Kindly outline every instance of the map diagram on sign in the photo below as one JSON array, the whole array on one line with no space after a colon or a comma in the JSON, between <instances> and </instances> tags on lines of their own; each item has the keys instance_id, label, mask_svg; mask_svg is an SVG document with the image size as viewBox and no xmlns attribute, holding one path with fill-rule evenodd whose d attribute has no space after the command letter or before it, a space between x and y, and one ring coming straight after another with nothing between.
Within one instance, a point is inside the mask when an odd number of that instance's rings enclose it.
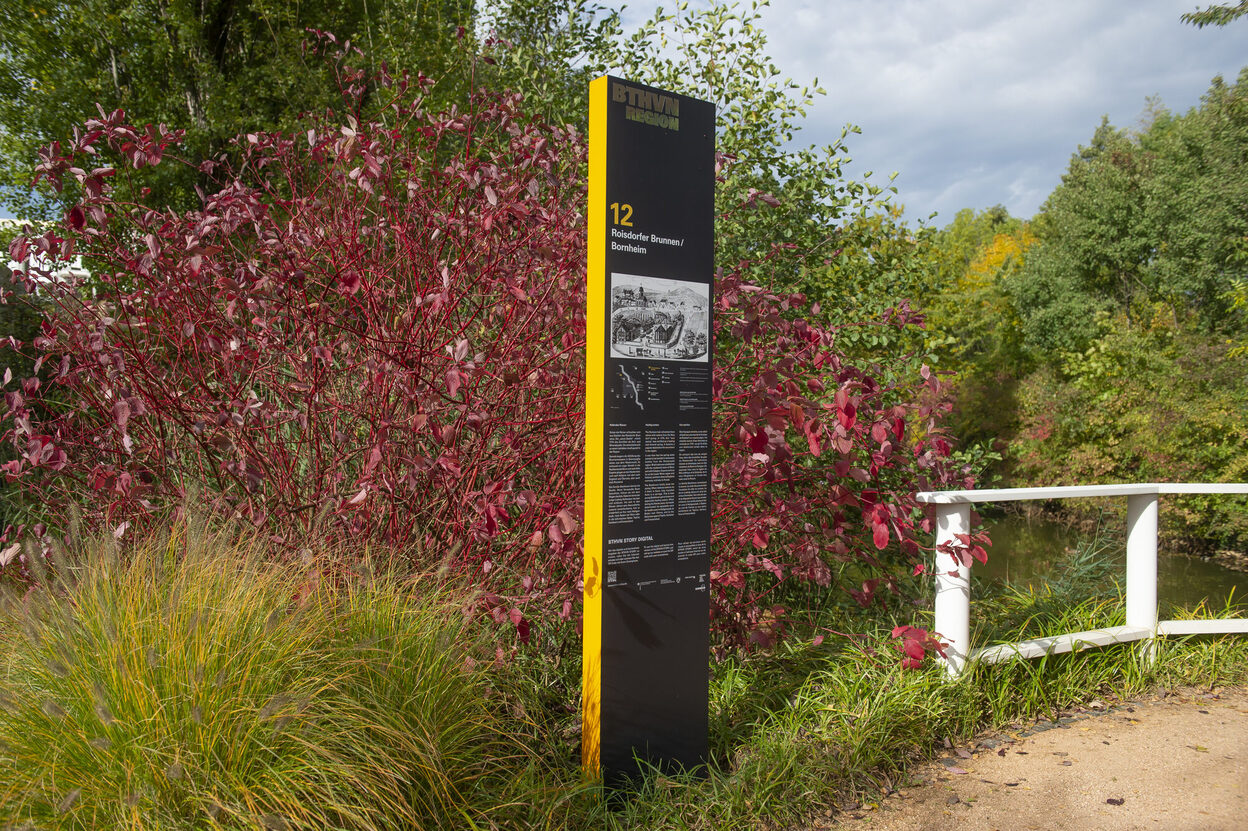
<instances>
[{"instance_id":1,"label":"map diagram on sign","mask_svg":"<svg viewBox=\"0 0 1248 831\"><path fill-rule=\"evenodd\" d=\"M645 377L635 369L633 373L629 372L622 366L617 369L618 380L615 391L615 401L631 404L639 410L644 410L644 391Z\"/></svg>"},{"instance_id":2,"label":"map diagram on sign","mask_svg":"<svg viewBox=\"0 0 1248 831\"><path fill-rule=\"evenodd\" d=\"M709 334L709 284L637 275L613 273L611 279L611 303L610 336L611 351L616 357L704 362L708 360Z\"/></svg>"}]
</instances>

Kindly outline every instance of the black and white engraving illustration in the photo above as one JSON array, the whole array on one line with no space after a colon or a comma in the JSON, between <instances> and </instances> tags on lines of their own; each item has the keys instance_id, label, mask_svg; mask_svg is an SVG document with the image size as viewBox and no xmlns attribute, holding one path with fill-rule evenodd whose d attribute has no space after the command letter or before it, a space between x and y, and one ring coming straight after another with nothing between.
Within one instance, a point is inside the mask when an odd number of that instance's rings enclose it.
<instances>
[{"instance_id":1,"label":"black and white engraving illustration","mask_svg":"<svg viewBox=\"0 0 1248 831\"><path fill-rule=\"evenodd\" d=\"M617 273L612 273L611 281L610 349L616 357L682 361L707 362L709 343L709 286L704 283Z\"/></svg>"}]
</instances>

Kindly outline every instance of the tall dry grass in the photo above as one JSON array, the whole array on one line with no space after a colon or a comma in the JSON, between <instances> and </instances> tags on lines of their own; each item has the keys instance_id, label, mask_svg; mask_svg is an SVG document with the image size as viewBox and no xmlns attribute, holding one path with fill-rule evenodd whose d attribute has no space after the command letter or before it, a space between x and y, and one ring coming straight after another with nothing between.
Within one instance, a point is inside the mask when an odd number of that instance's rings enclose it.
<instances>
[{"instance_id":1,"label":"tall dry grass","mask_svg":"<svg viewBox=\"0 0 1248 831\"><path fill-rule=\"evenodd\" d=\"M0 825L46 828L206 828L322 829L467 828L542 819L526 788L534 754L503 729L484 669L472 660L481 644L451 593L377 577L322 580L314 564L281 567L266 562L254 546L181 529L120 558L104 541L63 560L40 588L6 598L0 634Z\"/></svg>"}]
</instances>

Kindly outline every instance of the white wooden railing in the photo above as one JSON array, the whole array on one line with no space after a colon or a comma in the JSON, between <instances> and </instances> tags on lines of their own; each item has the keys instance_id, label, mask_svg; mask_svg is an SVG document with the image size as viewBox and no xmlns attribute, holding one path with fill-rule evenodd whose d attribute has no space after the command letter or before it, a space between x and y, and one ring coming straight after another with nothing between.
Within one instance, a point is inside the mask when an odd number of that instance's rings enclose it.
<instances>
[{"instance_id":1,"label":"white wooden railing","mask_svg":"<svg viewBox=\"0 0 1248 831\"><path fill-rule=\"evenodd\" d=\"M1136 484L920 492L917 501L936 506L936 546L955 541L956 535L970 533L970 512L975 503L1095 497L1127 497L1126 625L974 649L970 643L970 568L954 564L947 554L937 554L934 629L946 645L945 667L952 678L960 674L969 661L995 662L1054 654L1169 635L1217 633L1248 633L1248 618L1187 621L1157 621L1157 551L1158 497L1162 494L1248 494L1248 484L1184 484L1152 483Z\"/></svg>"}]
</instances>

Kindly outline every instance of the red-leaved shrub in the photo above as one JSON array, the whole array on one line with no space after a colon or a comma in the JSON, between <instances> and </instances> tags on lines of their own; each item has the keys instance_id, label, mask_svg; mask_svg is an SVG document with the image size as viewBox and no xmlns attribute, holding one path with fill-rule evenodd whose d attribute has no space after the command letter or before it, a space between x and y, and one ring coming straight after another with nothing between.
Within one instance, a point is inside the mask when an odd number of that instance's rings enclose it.
<instances>
[{"instance_id":1,"label":"red-leaved shrub","mask_svg":"<svg viewBox=\"0 0 1248 831\"><path fill-rule=\"evenodd\" d=\"M515 95L478 94L463 111L428 113L420 108L424 79L369 77L343 66L344 111L308 119L304 133L240 135L233 155L201 164L202 208L184 213L116 201L111 183L157 164L178 164L178 131L130 125L122 112L101 113L65 144L47 149L38 176L81 193L57 230L13 242L15 260L46 264L84 254L93 275L83 282L33 266L24 277L53 310L31 344L42 372L7 389L4 425L18 456L4 468L44 509L39 522L56 527L74 503L98 529L135 532L192 503L261 529L280 548L302 546L310 536L387 544L428 566L443 564L486 589L489 612L527 638L531 619L578 618L584 441L585 145L581 135L528 118ZM723 271L717 281L713 568L715 622L728 642L768 643L779 634L786 613L768 599L785 580L833 584L846 561L874 565L879 576L847 587L863 605L921 555L912 534L925 522L912 493L956 481L932 404L938 383L929 373L888 384L842 359L835 338L801 296L756 285L768 271L765 251L759 261ZM892 318L869 324L905 327L920 320L901 303Z\"/></svg>"}]
</instances>

